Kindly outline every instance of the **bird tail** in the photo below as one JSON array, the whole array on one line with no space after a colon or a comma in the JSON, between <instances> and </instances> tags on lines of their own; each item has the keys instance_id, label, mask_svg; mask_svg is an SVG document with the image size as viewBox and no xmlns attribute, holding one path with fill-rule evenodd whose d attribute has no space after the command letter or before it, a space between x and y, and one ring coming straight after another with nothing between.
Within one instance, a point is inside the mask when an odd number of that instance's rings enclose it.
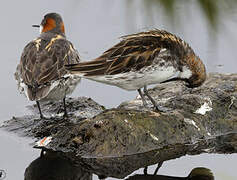
<instances>
[{"instance_id":1,"label":"bird tail","mask_svg":"<svg viewBox=\"0 0 237 180\"><path fill-rule=\"evenodd\" d=\"M91 76L104 75L106 71L108 66L110 63L104 60L94 60L92 61L79 63L77 64L73 64L65 65L66 70L73 74L76 74L82 77L85 76Z\"/></svg>"}]
</instances>

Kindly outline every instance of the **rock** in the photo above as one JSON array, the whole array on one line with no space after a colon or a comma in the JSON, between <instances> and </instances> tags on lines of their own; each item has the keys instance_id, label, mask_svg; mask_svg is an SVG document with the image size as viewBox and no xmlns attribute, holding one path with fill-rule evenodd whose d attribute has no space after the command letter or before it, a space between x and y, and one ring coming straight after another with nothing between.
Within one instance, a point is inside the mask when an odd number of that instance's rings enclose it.
<instances>
[{"instance_id":1,"label":"rock","mask_svg":"<svg viewBox=\"0 0 237 180\"><path fill-rule=\"evenodd\" d=\"M26 115L21 117L13 117L11 120L5 121L1 128L18 133L21 136L26 136L40 139L41 137L49 136L54 133L69 126L77 123L84 119L91 118L105 110L105 108L94 101L91 98L81 97L78 98L67 98L66 103L69 114L69 118L63 118L63 111L62 102L48 102L41 105L41 108L44 114L46 114L47 119L40 119L38 109L36 104L31 106L26 107L34 114L30 115Z\"/></svg>"},{"instance_id":2,"label":"rock","mask_svg":"<svg viewBox=\"0 0 237 180\"><path fill-rule=\"evenodd\" d=\"M160 162L180 157L189 154L191 155L203 153L237 153L237 74L232 74L228 75L213 73L209 77L204 85L198 88L192 89L187 88L180 82L161 84L148 91L157 100L158 104L170 110L164 113L155 112L151 106L149 109L144 108L139 97L132 101L122 103L118 108L103 110L103 108L95 102L87 103L88 99L82 98L85 101L71 100L72 105L69 109L71 116L66 119L53 117L49 120L34 119L35 116L26 116L19 118L14 118L6 122L2 128L19 133L23 135L39 139L45 138L34 147L57 151L74 163L80 165L90 172L100 175L122 178L128 175L137 169ZM82 116L81 111L84 111L87 116ZM49 105L45 105L45 108L52 109Z\"/></svg>"}]
</instances>

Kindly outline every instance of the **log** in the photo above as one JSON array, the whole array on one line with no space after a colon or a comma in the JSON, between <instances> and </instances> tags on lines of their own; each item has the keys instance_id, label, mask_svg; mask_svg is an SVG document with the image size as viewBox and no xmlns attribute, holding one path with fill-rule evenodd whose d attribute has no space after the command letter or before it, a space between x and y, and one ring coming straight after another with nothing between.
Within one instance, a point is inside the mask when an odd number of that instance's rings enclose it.
<instances>
[{"instance_id":1,"label":"log","mask_svg":"<svg viewBox=\"0 0 237 180\"><path fill-rule=\"evenodd\" d=\"M57 152L64 156L72 162L81 166L87 171L95 174L119 178L123 178L139 168L165 161L172 159L178 158L187 154L192 155L203 153L237 153L237 74L226 74L210 73L205 84L198 88L192 89L186 88L182 82L172 82L164 84L160 84L148 91L154 97L158 104L168 110L165 112L156 112L151 105L147 108L143 107L140 97L128 102L123 102L118 108L106 109L92 100L84 97L75 99L69 99L67 104L70 114L68 118L64 119L58 116L45 120L39 119L37 114L29 116L15 117L5 122L2 127L8 131L12 131L22 136L28 136L33 138L37 141L43 138L45 140L37 142L34 147ZM59 108L60 103L49 103L44 105L44 108L55 114L55 110L50 107Z\"/></svg>"}]
</instances>

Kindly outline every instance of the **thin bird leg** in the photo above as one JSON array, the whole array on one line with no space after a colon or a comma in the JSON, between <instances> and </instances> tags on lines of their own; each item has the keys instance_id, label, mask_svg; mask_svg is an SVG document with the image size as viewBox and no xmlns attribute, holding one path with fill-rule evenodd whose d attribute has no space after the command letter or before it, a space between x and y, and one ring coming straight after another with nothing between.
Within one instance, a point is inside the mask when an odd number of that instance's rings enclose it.
<instances>
[{"instance_id":1,"label":"thin bird leg","mask_svg":"<svg viewBox=\"0 0 237 180\"><path fill-rule=\"evenodd\" d=\"M157 175L158 170L159 170L163 163L163 161L161 162L159 162L156 169L155 170L153 175Z\"/></svg>"},{"instance_id":2,"label":"thin bird leg","mask_svg":"<svg viewBox=\"0 0 237 180\"><path fill-rule=\"evenodd\" d=\"M143 171L144 175L147 175L148 166L146 166Z\"/></svg>"},{"instance_id":3,"label":"thin bird leg","mask_svg":"<svg viewBox=\"0 0 237 180\"><path fill-rule=\"evenodd\" d=\"M36 101L38 109L39 109L40 117L42 120L44 117L41 110L40 105L41 104L37 101Z\"/></svg>"},{"instance_id":4,"label":"thin bird leg","mask_svg":"<svg viewBox=\"0 0 237 180\"><path fill-rule=\"evenodd\" d=\"M158 108L158 104L156 102L149 94L147 88L147 86L144 86L144 90L143 90L145 95L147 96L152 103L158 112L159 111L161 110Z\"/></svg>"},{"instance_id":5,"label":"thin bird leg","mask_svg":"<svg viewBox=\"0 0 237 180\"><path fill-rule=\"evenodd\" d=\"M144 106L147 107L148 104L147 103L145 99L145 97L141 90L142 89L139 89L137 90L140 96Z\"/></svg>"},{"instance_id":6,"label":"thin bird leg","mask_svg":"<svg viewBox=\"0 0 237 180\"><path fill-rule=\"evenodd\" d=\"M65 97L63 98L64 112L64 117L68 117L68 115L66 107Z\"/></svg>"},{"instance_id":7,"label":"thin bird leg","mask_svg":"<svg viewBox=\"0 0 237 180\"><path fill-rule=\"evenodd\" d=\"M44 149L42 149L40 155L40 157L43 157L46 152Z\"/></svg>"}]
</instances>

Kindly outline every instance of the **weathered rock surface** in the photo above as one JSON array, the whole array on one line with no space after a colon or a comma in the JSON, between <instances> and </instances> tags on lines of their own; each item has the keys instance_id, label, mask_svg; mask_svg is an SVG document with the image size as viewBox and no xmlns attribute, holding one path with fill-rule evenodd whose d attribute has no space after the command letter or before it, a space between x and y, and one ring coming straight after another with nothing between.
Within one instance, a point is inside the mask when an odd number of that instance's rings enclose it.
<instances>
[{"instance_id":1,"label":"weathered rock surface","mask_svg":"<svg viewBox=\"0 0 237 180\"><path fill-rule=\"evenodd\" d=\"M12 117L12 119L4 122L2 126L6 130L15 132L21 136L26 136L34 138L39 139L46 136L49 136L68 127L68 126L76 124L84 119L91 118L105 110L105 108L92 100L91 98L81 97L77 98L68 98L66 101L67 109L69 113L69 118L63 119L63 109L62 102L50 102L43 104L41 104L41 108L44 115L46 115L47 119L40 119L38 111L36 104L32 106L26 106L32 113L32 115L27 115L20 117Z\"/></svg>"},{"instance_id":2,"label":"weathered rock surface","mask_svg":"<svg viewBox=\"0 0 237 180\"><path fill-rule=\"evenodd\" d=\"M17 118L15 117L5 123L2 128L12 131L24 136L28 136L39 139L50 136L51 141L47 144L39 144L35 147L53 150L70 159L73 163L82 165L87 171L102 175L122 178L139 168L163 161L180 157L187 154L214 153L237 153L237 74L228 75L218 74L210 74L205 84L201 87L193 89L188 89L181 82L161 84L157 86L149 91L152 96L157 100L158 104L170 110L164 113L155 112L152 108L148 109L143 107L140 98L131 101L122 103L118 108L104 110L103 107L87 98L71 99L68 103L70 114L69 118L65 119L61 117L52 117L47 120L39 120L38 115L26 116ZM58 103L55 104L49 103L44 106L44 111L49 108L49 113L55 114L55 110L62 104Z\"/></svg>"}]
</instances>

